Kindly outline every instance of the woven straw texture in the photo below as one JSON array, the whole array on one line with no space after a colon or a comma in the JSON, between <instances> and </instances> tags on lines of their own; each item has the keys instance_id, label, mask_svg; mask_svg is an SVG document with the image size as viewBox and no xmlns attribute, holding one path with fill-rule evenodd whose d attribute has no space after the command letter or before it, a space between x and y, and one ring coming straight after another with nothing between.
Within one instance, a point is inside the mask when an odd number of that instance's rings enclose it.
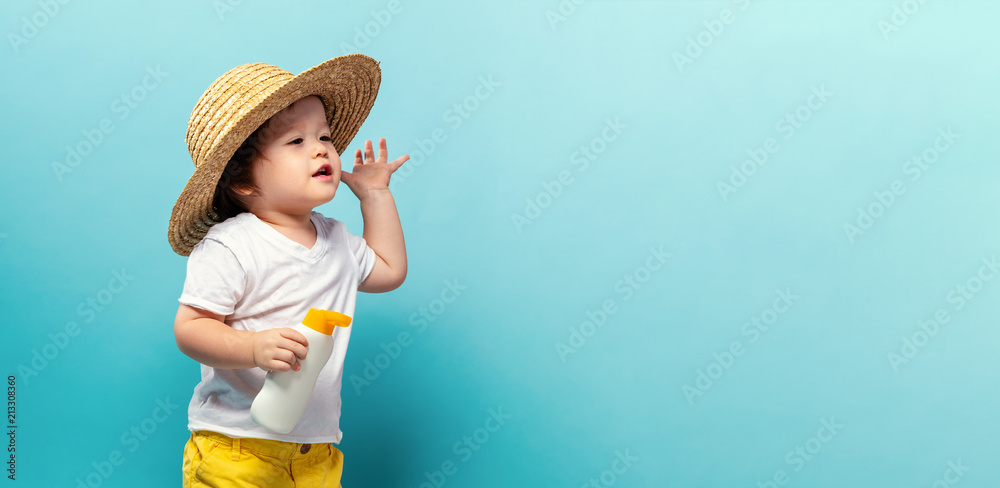
<instances>
[{"instance_id":1,"label":"woven straw texture","mask_svg":"<svg viewBox=\"0 0 1000 488\"><path fill-rule=\"evenodd\" d=\"M212 202L219 179L229 160L246 138L268 119L289 105L306 96L317 95L323 102L331 130L332 141L339 154L343 154L374 105L381 79L381 72L376 60L361 54L350 54L328 60L297 75L266 63L250 63L233 68L215 80L198 100L192 112L187 126L186 141L195 170L174 206L168 228L168 239L173 250L179 255L188 256L195 245L203 239L211 226L219 222L218 217L212 209Z\"/></svg>"}]
</instances>

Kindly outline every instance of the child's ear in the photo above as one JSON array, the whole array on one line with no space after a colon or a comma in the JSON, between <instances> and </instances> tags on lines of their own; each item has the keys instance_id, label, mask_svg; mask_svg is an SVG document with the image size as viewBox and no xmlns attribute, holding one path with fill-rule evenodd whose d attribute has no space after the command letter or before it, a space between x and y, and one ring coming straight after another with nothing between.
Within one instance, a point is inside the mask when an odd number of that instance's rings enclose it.
<instances>
[{"instance_id":1,"label":"child's ear","mask_svg":"<svg viewBox=\"0 0 1000 488\"><path fill-rule=\"evenodd\" d=\"M234 185L233 190L238 194L242 196L250 196L253 192L253 190L243 185Z\"/></svg>"}]
</instances>

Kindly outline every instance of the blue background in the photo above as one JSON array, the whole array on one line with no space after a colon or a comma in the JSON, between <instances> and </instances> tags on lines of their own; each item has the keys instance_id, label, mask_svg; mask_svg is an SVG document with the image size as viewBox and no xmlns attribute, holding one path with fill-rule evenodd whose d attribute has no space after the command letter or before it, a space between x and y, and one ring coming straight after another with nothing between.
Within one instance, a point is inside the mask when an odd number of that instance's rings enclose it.
<instances>
[{"instance_id":1,"label":"blue background","mask_svg":"<svg viewBox=\"0 0 1000 488\"><path fill-rule=\"evenodd\" d=\"M409 275L401 288L387 294L360 294L343 390L344 486L417 487L449 460L457 467L444 486L621 486L768 486L775 476L791 486L929 486L941 479L988 487L1000 477L998 330L1000 283L985 264L996 256L1000 140L997 136L998 2L834 1L517 1L425 3L390 2L251 2L218 11L212 2L70 2L51 15L36 1L18 1L5 5L0 163L0 305L3 311L2 375L17 375L17 477L22 486L106 486L179 486L188 401L199 377L198 364L177 350L172 328L187 261L172 252L165 237L171 208L193 169L184 139L189 112L210 83L234 65L265 61L295 73L349 51L379 59L383 78L377 102L348 151L385 136L391 157L412 157L392 178L408 251ZM402 330L413 339L368 386L349 386ZM318 209L363 233L358 200L343 186L334 201ZM58 167L107 117L114 127L69 173ZM454 446L486 425L492 408L510 416L497 432L478 431L475 452ZM608 300L614 310L598 328L583 323ZM420 144L437 130L446 137L416 164ZM940 309L950 318L930 336L919 328ZM732 192L720 191L743 167L752 173ZM774 138L765 164L743 162ZM441 300L450 281L466 288L449 304ZM98 473L115 450L124 460L106 475ZM163 74L152 89L137 88L157 66ZM119 98L134 91L143 99L125 111ZM935 160L913 180L914 157ZM108 283L121 271L132 277L123 288ZM652 247L670 255L663 264L650 260ZM180 406L164 418L157 400ZM492 92L476 88L489 76L497 83ZM799 116L794 133L778 121ZM776 307L779 291L797 297ZM418 328L421 311L435 319Z\"/></svg>"}]
</instances>

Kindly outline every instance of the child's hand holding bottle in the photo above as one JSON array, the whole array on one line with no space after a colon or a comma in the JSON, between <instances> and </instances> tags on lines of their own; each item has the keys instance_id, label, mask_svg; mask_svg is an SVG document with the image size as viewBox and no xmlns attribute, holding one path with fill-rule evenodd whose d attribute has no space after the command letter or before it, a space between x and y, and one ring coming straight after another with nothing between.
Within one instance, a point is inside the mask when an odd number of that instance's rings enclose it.
<instances>
[{"instance_id":1,"label":"child's hand holding bottle","mask_svg":"<svg viewBox=\"0 0 1000 488\"><path fill-rule=\"evenodd\" d=\"M260 332L261 336L255 336L254 351L256 364L256 352L258 343L263 355L273 357L263 363L265 367L275 365L275 370L268 372L261 389L251 405L251 417L257 424L276 432L290 433L301 417L313 392L320 372L328 361L334 348L332 336L335 326L348 327L353 319L336 311L321 310L310 308L303 322L292 329L276 329ZM300 355L297 350L312 338L313 345L309 360L299 364L305 357L305 348ZM286 372L289 367L297 372Z\"/></svg>"},{"instance_id":2,"label":"child's hand holding bottle","mask_svg":"<svg viewBox=\"0 0 1000 488\"><path fill-rule=\"evenodd\" d=\"M251 337L254 365L266 371L284 371L293 370L298 372L301 368L300 361L306 358L308 343L307 338L301 333L291 328L278 328L253 333Z\"/></svg>"}]
</instances>

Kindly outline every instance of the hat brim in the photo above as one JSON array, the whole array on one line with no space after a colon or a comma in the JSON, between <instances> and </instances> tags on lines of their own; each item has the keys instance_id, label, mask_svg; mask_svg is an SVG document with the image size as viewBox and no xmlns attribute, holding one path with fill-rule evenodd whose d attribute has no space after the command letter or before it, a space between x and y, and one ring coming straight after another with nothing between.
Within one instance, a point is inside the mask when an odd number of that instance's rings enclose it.
<instances>
[{"instance_id":1,"label":"hat brim","mask_svg":"<svg viewBox=\"0 0 1000 488\"><path fill-rule=\"evenodd\" d=\"M367 117L377 96L381 78L379 63L370 57L359 54L350 54L328 60L293 77L248 109L241 107L245 112L233 122L233 126L222 133L209 150L204 163L197 167L174 205L168 229L168 239L174 252L187 257L193 248L207 233L210 227L219 222L212 207L216 187L229 160L246 138L271 117L298 100L307 96L316 95L322 100L331 130L331 139L339 154L343 154Z\"/></svg>"}]
</instances>

